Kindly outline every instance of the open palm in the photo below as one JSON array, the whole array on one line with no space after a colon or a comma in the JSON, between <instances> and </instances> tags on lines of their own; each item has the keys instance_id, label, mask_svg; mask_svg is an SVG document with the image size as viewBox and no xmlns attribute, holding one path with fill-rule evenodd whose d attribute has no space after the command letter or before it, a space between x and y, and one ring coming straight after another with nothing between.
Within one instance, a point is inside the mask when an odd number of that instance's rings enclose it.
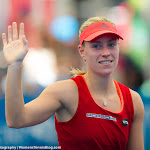
<instances>
[{"instance_id":1,"label":"open palm","mask_svg":"<svg viewBox=\"0 0 150 150\"><path fill-rule=\"evenodd\" d=\"M22 22L20 25L19 38L18 35L17 26L16 22L13 22L12 26L8 26L8 41L7 43L6 34L4 33L2 34L2 38L4 46L3 49L4 56L7 63L9 65L16 62L22 62L24 58L28 51L28 43L24 34L24 25Z\"/></svg>"}]
</instances>

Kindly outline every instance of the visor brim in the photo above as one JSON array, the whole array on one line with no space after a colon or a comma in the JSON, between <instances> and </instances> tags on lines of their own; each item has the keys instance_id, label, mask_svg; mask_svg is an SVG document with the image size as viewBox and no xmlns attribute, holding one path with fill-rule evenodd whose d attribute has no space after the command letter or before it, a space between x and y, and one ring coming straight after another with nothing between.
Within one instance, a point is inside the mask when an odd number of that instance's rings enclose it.
<instances>
[{"instance_id":1,"label":"visor brim","mask_svg":"<svg viewBox=\"0 0 150 150\"><path fill-rule=\"evenodd\" d=\"M101 35L109 33L112 34L116 34L114 35L118 36L119 39L123 40L123 38L117 33L112 31L106 30L104 31L99 31L92 34L85 38L84 41L90 41Z\"/></svg>"}]
</instances>

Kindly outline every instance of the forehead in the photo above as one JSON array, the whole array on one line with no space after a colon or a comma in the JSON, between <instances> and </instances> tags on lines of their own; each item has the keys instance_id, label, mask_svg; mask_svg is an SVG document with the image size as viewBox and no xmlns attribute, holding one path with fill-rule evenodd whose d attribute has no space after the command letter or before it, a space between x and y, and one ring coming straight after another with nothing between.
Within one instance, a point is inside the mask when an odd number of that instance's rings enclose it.
<instances>
[{"instance_id":1,"label":"forehead","mask_svg":"<svg viewBox=\"0 0 150 150\"><path fill-rule=\"evenodd\" d=\"M96 42L109 41L114 41L118 40L118 39L117 35L109 33L108 34L104 34L97 37L91 41L89 42Z\"/></svg>"}]
</instances>

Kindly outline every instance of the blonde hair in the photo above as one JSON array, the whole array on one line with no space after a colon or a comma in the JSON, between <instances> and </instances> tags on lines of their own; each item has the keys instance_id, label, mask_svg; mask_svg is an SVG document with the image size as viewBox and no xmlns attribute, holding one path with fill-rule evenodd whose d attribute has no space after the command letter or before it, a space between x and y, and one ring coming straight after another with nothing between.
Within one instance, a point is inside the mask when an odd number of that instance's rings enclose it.
<instances>
[{"instance_id":1,"label":"blonde hair","mask_svg":"<svg viewBox=\"0 0 150 150\"><path fill-rule=\"evenodd\" d=\"M72 77L76 77L77 76L86 74L86 71L84 69L72 68L72 70L70 72L72 76Z\"/></svg>"},{"instance_id":2,"label":"blonde hair","mask_svg":"<svg viewBox=\"0 0 150 150\"><path fill-rule=\"evenodd\" d=\"M81 26L79 30L79 38L81 34L85 28L94 23L102 21L111 23L112 24L115 26L116 26L112 21L104 17L94 17L90 18L84 22ZM72 70L70 71L73 76L73 77L86 74L86 71L82 69L83 70L72 68ZM84 45L84 41L82 45L83 47Z\"/></svg>"}]
</instances>

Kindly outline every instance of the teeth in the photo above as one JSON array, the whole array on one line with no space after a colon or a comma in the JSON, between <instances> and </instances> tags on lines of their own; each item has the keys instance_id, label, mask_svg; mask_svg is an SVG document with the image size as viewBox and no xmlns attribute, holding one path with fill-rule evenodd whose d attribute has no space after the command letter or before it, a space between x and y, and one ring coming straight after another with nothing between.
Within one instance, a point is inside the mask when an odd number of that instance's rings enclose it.
<instances>
[{"instance_id":1,"label":"teeth","mask_svg":"<svg viewBox=\"0 0 150 150\"><path fill-rule=\"evenodd\" d=\"M98 62L104 64L105 64L113 62L111 61L105 61L101 62Z\"/></svg>"}]
</instances>

